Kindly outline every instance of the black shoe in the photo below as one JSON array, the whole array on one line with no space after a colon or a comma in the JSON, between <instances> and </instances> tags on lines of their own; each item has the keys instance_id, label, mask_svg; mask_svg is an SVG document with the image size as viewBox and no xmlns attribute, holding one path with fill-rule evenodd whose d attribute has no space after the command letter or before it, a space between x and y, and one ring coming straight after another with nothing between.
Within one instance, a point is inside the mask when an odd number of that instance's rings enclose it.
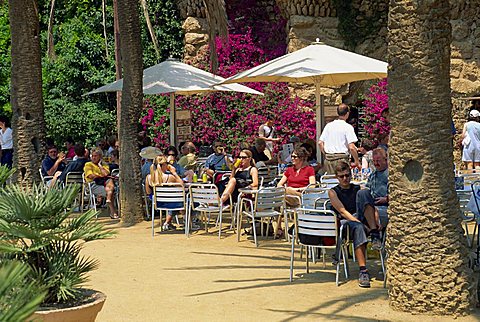
<instances>
[{"instance_id":1,"label":"black shoe","mask_svg":"<svg viewBox=\"0 0 480 322\"><path fill-rule=\"evenodd\" d=\"M368 271L360 271L359 276L359 286L363 288L370 288L370 275Z\"/></svg>"}]
</instances>

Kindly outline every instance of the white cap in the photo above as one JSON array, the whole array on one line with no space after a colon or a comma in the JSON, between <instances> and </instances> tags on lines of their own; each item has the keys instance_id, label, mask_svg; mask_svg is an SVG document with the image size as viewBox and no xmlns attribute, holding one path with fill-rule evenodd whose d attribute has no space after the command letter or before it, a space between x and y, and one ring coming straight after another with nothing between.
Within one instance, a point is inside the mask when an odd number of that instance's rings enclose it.
<instances>
[{"instance_id":1,"label":"white cap","mask_svg":"<svg viewBox=\"0 0 480 322\"><path fill-rule=\"evenodd\" d=\"M480 117L480 112L478 110L474 109L470 111L469 116L472 117Z\"/></svg>"}]
</instances>

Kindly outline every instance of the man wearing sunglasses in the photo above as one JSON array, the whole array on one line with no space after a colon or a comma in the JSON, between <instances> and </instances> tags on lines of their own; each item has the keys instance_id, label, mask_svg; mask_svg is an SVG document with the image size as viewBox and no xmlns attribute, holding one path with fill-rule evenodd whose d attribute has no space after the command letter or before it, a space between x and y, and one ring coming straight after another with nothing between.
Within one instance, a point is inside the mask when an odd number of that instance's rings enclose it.
<instances>
[{"instance_id":1,"label":"man wearing sunglasses","mask_svg":"<svg viewBox=\"0 0 480 322\"><path fill-rule=\"evenodd\" d=\"M221 141L215 141L213 146L214 152L206 159L205 164L206 172L211 178L216 171L229 171L232 166L232 160L231 156L226 153L225 146Z\"/></svg>"},{"instance_id":2,"label":"man wearing sunglasses","mask_svg":"<svg viewBox=\"0 0 480 322\"><path fill-rule=\"evenodd\" d=\"M350 162L350 156L352 156L356 167L360 169L360 164L357 151L355 144L358 140L355 134L353 126L346 122L349 116L349 107L345 104L340 104L337 108L338 119L331 122L326 125L322 132L318 143L321 151L325 158L324 166L327 174L334 174L337 162L342 161L346 162L348 165Z\"/></svg>"}]
</instances>

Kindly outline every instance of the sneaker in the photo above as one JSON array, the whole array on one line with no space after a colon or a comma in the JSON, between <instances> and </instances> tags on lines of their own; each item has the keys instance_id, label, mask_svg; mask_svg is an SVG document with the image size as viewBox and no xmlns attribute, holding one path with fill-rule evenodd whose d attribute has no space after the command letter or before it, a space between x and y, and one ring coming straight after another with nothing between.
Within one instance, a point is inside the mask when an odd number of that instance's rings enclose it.
<instances>
[{"instance_id":1,"label":"sneaker","mask_svg":"<svg viewBox=\"0 0 480 322\"><path fill-rule=\"evenodd\" d=\"M368 271L360 271L359 276L359 286L363 288L370 288L370 275Z\"/></svg>"},{"instance_id":2,"label":"sneaker","mask_svg":"<svg viewBox=\"0 0 480 322\"><path fill-rule=\"evenodd\" d=\"M372 238L371 247L372 250L381 250L382 248L382 243L380 239L376 238Z\"/></svg>"},{"instance_id":3,"label":"sneaker","mask_svg":"<svg viewBox=\"0 0 480 322\"><path fill-rule=\"evenodd\" d=\"M173 224L169 223L164 223L162 227L162 230L166 231L167 230L176 230L176 228Z\"/></svg>"}]
</instances>

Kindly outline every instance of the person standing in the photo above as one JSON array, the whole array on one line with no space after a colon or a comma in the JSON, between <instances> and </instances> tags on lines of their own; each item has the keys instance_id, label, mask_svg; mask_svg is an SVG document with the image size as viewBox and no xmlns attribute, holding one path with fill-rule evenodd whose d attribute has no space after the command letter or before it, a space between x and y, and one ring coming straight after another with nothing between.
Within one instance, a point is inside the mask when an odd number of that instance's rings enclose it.
<instances>
[{"instance_id":1,"label":"person standing","mask_svg":"<svg viewBox=\"0 0 480 322\"><path fill-rule=\"evenodd\" d=\"M480 122L479 124L480 116L480 112L474 109L469 112L468 120L465 124L462 133L462 142L463 146L462 161L466 163L467 169L474 169L478 166L480 166Z\"/></svg>"},{"instance_id":2,"label":"person standing","mask_svg":"<svg viewBox=\"0 0 480 322\"><path fill-rule=\"evenodd\" d=\"M357 151L355 144L358 140L353 127L345 121L349 118L349 107L345 104L340 104L337 108L338 119L327 124L323 130L318 143L321 151L325 158L325 169L328 174L335 174L335 170L336 164L340 161L344 161L349 164L350 162L350 155L354 160L355 167L360 168L360 164Z\"/></svg>"},{"instance_id":3,"label":"person standing","mask_svg":"<svg viewBox=\"0 0 480 322\"><path fill-rule=\"evenodd\" d=\"M266 148L265 152L270 159L272 159L273 151L273 143L281 140L278 138L274 138L274 130L273 121L270 117L264 124L260 125L259 130L259 137L263 139L266 143Z\"/></svg>"},{"instance_id":4,"label":"person standing","mask_svg":"<svg viewBox=\"0 0 480 322\"><path fill-rule=\"evenodd\" d=\"M9 121L6 117L0 116L0 136L1 156L0 163L9 167L12 168L13 162L13 135L12 130L9 126Z\"/></svg>"}]
</instances>

